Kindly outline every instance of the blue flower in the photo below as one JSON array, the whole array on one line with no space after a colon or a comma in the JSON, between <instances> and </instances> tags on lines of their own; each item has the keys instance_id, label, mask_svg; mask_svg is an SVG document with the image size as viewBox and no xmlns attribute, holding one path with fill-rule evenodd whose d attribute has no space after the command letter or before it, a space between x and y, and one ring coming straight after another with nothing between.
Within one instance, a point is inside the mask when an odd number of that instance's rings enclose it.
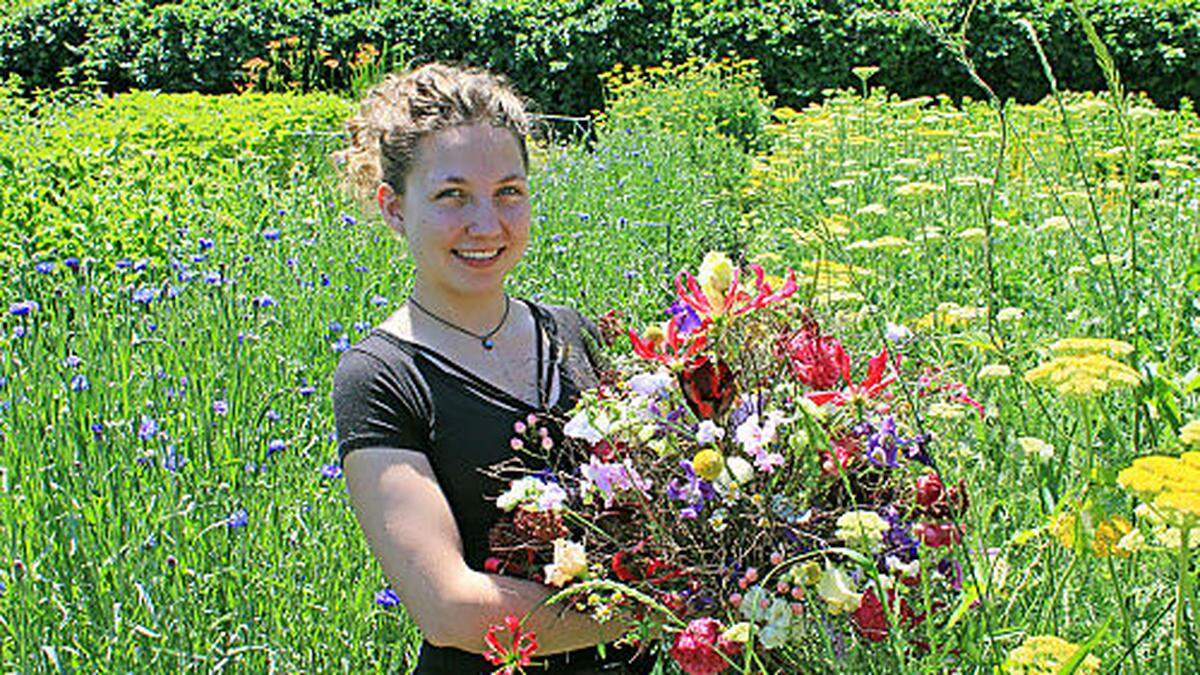
<instances>
[{"instance_id":1,"label":"blue flower","mask_svg":"<svg viewBox=\"0 0 1200 675\"><path fill-rule=\"evenodd\" d=\"M199 263L204 262L208 259L208 255L203 253L198 253L196 254L192 254L190 258L193 263Z\"/></svg>"},{"instance_id":2,"label":"blue flower","mask_svg":"<svg viewBox=\"0 0 1200 675\"><path fill-rule=\"evenodd\" d=\"M78 373L71 378L69 386L72 391L77 392L82 392L90 389L90 384L87 377L83 373Z\"/></svg>"},{"instance_id":3,"label":"blue flower","mask_svg":"<svg viewBox=\"0 0 1200 675\"><path fill-rule=\"evenodd\" d=\"M269 442L267 449L267 458L271 457L275 453L282 451L286 448L286 442L280 439L274 439Z\"/></svg>"},{"instance_id":4,"label":"blue flower","mask_svg":"<svg viewBox=\"0 0 1200 675\"><path fill-rule=\"evenodd\" d=\"M222 280L220 274L215 271L206 272L203 278L204 283L211 285L219 284Z\"/></svg>"},{"instance_id":5,"label":"blue flower","mask_svg":"<svg viewBox=\"0 0 1200 675\"><path fill-rule=\"evenodd\" d=\"M134 271L142 271L149 267L150 261L146 259L138 260L133 266Z\"/></svg>"},{"instance_id":6,"label":"blue flower","mask_svg":"<svg viewBox=\"0 0 1200 675\"><path fill-rule=\"evenodd\" d=\"M303 385L298 388L297 393L301 396L305 397L310 396L316 392L316 388L312 386L308 385Z\"/></svg>"},{"instance_id":7,"label":"blue flower","mask_svg":"<svg viewBox=\"0 0 1200 675\"><path fill-rule=\"evenodd\" d=\"M67 367L73 368L77 367L82 363L82 359L76 355L73 354L66 357L63 361L63 365Z\"/></svg>"},{"instance_id":8,"label":"blue flower","mask_svg":"<svg viewBox=\"0 0 1200 675\"><path fill-rule=\"evenodd\" d=\"M198 241L199 246L201 251L204 251L213 248L214 244L213 239L201 237Z\"/></svg>"},{"instance_id":9,"label":"blue flower","mask_svg":"<svg viewBox=\"0 0 1200 675\"><path fill-rule=\"evenodd\" d=\"M297 262L297 258L293 257L289 257L285 259L285 265L290 268L296 266Z\"/></svg>"},{"instance_id":10,"label":"blue flower","mask_svg":"<svg viewBox=\"0 0 1200 675\"><path fill-rule=\"evenodd\" d=\"M25 316L39 310L40 306L37 302L30 300L26 300L10 304L9 311L10 315L17 316Z\"/></svg>"},{"instance_id":11,"label":"blue flower","mask_svg":"<svg viewBox=\"0 0 1200 675\"><path fill-rule=\"evenodd\" d=\"M344 333L331 345L331 347L335 353L342 353L348 350L350 346L348 338Z\"/></svg>"},{"instance_id":12,"label":"blue flower","mask_svg":"<svg viewBox=\"0 0 1200 675\"><path fill-rule=\"evenodd\" d=\"M279 413L273 409L269 409L265 414L265 416L268 421L275 422L281 419L281 417Z\"/></svg>"},{"instance_id":13,"label":"blue flower","mask_svg":"<svg viewBox=\"0 0 1200 675\"><path fill-rule=\"evenodd\" d=\"M896 427L893 417L889 415L881 423L879 428L868 435L866 455L869 461L877 466L889 468L898 468L897 453L901 440L897 434Z\"/></svg>"},{"instance_id":14,"label":"blue flower","mask_svg":"<svg viewBox=\"0 0 1200 675\"><path fill-rule=\"evenodd\" d=\"M375 295L371 298L370 302L377 307L386 306L389 301L386 297L379 295Z\"/></svg>"},{"instance_id":15,"label":"blue flower","mask_svg":"<svg viewBox=\"0 0 1200 675\"><path fill-rule=\"evenodd\" d=\"M343 324L335 320L333 320L328 323L327 331L331 334L335 334L339 333L343 331Z\"/></svg>"},{"instance_id":16,"label":"blue flower","mask_svg":"<svg viewBox=\"0 0 1200 675\"><path fill-rule=\"evenodd\" d=\"M252 302L253 306L257 308L265 308L273 306L277 304L275 300L269 295L265 293L254 298Z\"/></svg>"},{"instance_id":17,"label":"blue flower","mask_svg":"<svg viewBox=\"0 0 1200 675\"><path fill-rule=\"evenodd\" d=\"M320 273L320 285L323 287L327 287L331 284L331 280L325 272Z\"/></svg>"},{"instance_id":18,"label":"blue flower","mask_svg":"<svg viewBox=\"0 0 1200 675\"><path fill-rule=\"evenodd\" d=\"M384 608L390 608L398 606L401 602L399 596L389 587L377 592L374 597L375 603Z\"/></svg>"},{"instance_id":19,"label":"blue flower","mask_svg":"<svg viewBox=\"0 0 1200 675\"><path fill-rule=\"evenodd\" d=\"M341 214L341 219L344 224L352 226L357 224L358 221L352 216L344 213Z\"/></svg>"},{"instance_id":20,"label":"blue flower","mask_svg":"<svg viewBox=\"0 0 1200 675\"><path fill-rule=\"evenodd\" d=\"M263 238L268 241L277 241L280 237L280 230L276 228L270 228L263 231L262 234Z\"/></svg>"},{"instance_id":21,"label":"blue flower","mask_svg":"<svg viewBox=\"0 0 1200 675\"><path fill-rule=\"evenodd\" d=\"M80 268L81 262L79 258L74 256L66 258L63 262L65 266L73 271L77 271Z\"/></svg>"},{"instance_id":22,"label":"blue flower","mask_svg":"<svg viewBox=\"0 0 1200 675\"><path fill-rule=\"evenodd\" d=\"M35 264L34 268L37 273L44 274L48 274L54 271L55 264L51 261L43 261Z\"/></svg>"},{"instance_id":23,"label":"blue flower","mask_svg":"<svg viewBox=\"0 0 1200 675\"><path fill-rule=\"evenodd\" d=\"M363 273L367 272L369 268L367 266L359 264L355 266L354 271L359 273Z\"/></svg>"},{"instance_id":24,"label":"blue flower","mask_svg":"<svg viewBox=\"0 0 1200 675\"><path fill-rule=\"evenodd\" d=\"M667 311L668 318L672 318L678 315L681 317L678 324L678 329L681 334L687 334L699 329L701 326L701 321L698 315L691 307L677 299L669 308Z\"/></svg>"},{"instance_id":25,"label":"blue flower","mask_svg":"<svg viewBox=\"0 0 1200 675\"><path fill-rule=\"evenodd\" d=\"M19 339L24 337L27 333L26 327L19 325L13 328L12 335L13 339Z\"/></svg>"},{"instance_id":26,"label":"blue flower","mask_svg":"<svg viewBox=\"0 0 1200 675\"><path fill-rule=\"evenodd\" d=\"M116 260L115 264L116 268L123 270L131 268L133 266L133 262L126 258Z\"/></svg>"},{"instance_id":27,"label":"blue flower","mask_svg":"<svg viewBox=\"0 0 1200 675\"><path fill-rule=\"evenodd\" d=\"M103 436L104 428L102 424L98 423L94 423L89 426L94 436L98 440Z\"/></svg>"},{"instance_id":28,"label":"blue flower","mask_svg":"<svg viewBox=\"0 0 1200 675\"><path fill-rule=\"evenodd\" d=\"M137 434L139 438L144 441L149 441L156 437L159 431L159 426L156 420L146 415L143 415L139 427Z\"/></svg>"},{"instance_id":29,"label":"blue flower","mask_svg":"<svg viewBox=\"0 0 1200 675\"><path fill-rule=\"evenodd\" d=\"M362 321L357 321L352 326L355 331L361 333L366 331L370 329L370 323Z\"/></svg>"},{"instance_id":30,"label":"blue flower","mask_svg":"<svg viewBox=\"0 0 1200 675\"><path fill-rule=\"evenodd\" d=\"M320 472L323 478L332 479L342 478L343 472L340 466L335 463L322 465Z\"/></svg>"},{"instance_id":31,"label":"blue flower","mask_svg":"<svg viewBox=\"0 0 1200 675\"><path fill-rule=\"evenodd\" d=\"M239 508L228 516L225 522L228 528L232 529L245 527L248 523L248 512L243 508Z\"/></svg>"},{"instance_id":32,"label":"blue flower","mask_svg":"<svg viewBox=\"0 0 1200 675\"><path fill-rule=\"evenodd\" d=\"M221 416L225 415L228 411L228 406L225 400L218 399L213 402L212 406L212 410L214 414Z\"/></svg>"},{"instance_id":33,"label":"blue flower","mask_svg":"<svg viewBox=\"0 0 1200 675\"><path fill-rule=\"evenodd\" d=\"M151 288L139 288L132 293L132 302L148 305L155 300L157 294L155 290Z\"/></svg>"}]
</instances>

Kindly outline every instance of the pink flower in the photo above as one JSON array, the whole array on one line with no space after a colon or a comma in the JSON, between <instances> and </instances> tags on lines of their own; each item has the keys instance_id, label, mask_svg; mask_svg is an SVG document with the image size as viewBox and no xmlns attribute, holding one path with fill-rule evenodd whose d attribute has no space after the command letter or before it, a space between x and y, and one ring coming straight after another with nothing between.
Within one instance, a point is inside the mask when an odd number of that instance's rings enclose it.
<instances>
[{"instance_id":1,"label":"pink flower","mask_svg":"<svg viewBox=\"0 0 1200 675\"><path fill-rule=\"evenodd\" d=\"M832 337L819 335L815 330L803 330L787 340L784 346L793 375L801 382L813 389L824 390L834 387L845 373L849 373L849 358L839 341Z\"/></svg>"},{"instance_id":2,"label":"pink flower","mask_svg":"<svg viewBox=\"0 0 1200 675\"><path fill-rule=\"evenodd\" d=\"M538 646L535 634L531 631L523 632L518 618L513 615L506 615L503 625L494 624L489 627L485 639L488 648L483 655L488 662L500 668L496 672L505 675L512 675L533 663L532 657ZM507 631L512 637L510 647L503 644L497 635L497 631Z\"/></svg>"},{"instance_id":3,"label":"pink flower","mask_svg":"<svg viewBox=\"0 0 1200 675\"><path fill-rule=\"evenodd\" d=\"M715 619L706 617L691 621L685 630L678 634L669 653L687 675L715 675L724 671L730 666L729 658L739 653L743 645L721 637L720 623Z\"/></svg>"}]
</instances>

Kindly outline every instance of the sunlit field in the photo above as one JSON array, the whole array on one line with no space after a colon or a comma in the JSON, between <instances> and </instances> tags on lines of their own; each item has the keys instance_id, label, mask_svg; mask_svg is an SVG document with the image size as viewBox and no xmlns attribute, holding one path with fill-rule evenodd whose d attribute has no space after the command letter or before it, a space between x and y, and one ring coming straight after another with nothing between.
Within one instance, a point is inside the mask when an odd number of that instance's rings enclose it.
<instances>
[{"instance_id":1,"label":"sunlit field","mask_svg":"<svg viewBox=\"0 0 1200 675\"><path fill-rule=\"evenodd\" d=\"M889 339L910 359L960 380L985 412L948 405L934 451L945 482L964 480L972 500L963 525L970 559L954 621L932 640L953 646L954 663L933 662L915 650L879 648L848 633L820 667L858 672L985 672L1019 663L1028 637L1056 636L1082 672L1182 673L1200 670L1194 547L1200 540L1200 461L1161 460L1122 474L1138 457L1200 451L1200 121L1192 110L1161 111L1142 99L1066 94L1034 106L1007 106L1006 125L986 102L898 98L869 83L801 110L776 107L758 88L753 62L693 63L610 73L608 108L586 140L539 142L533 154L534 241L509 290L518 295L574 305L593 317L618 309L634 329L661 318L675 271L717 249L778 274L794 267L802 281L797 300L853 348ZM336 454L329 391L337 357L405 299L410 271L402 244L340 192L329 156L352 103L332 96L254 95L231 97L138 94L46 102L33 111L0 89L0 261L7 279L0 294L0 668L6 671L406 671L420 638L391 597L351 514Z\"/></svg>"}]
</instances>

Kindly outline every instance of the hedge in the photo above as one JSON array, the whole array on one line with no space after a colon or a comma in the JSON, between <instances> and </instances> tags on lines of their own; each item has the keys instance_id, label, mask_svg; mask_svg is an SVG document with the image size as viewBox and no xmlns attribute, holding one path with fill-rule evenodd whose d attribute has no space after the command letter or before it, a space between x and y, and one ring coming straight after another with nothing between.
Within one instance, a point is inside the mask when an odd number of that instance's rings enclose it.
<instances>
[{"instance_id":1,"label":"hedge","mask_svg":"<svg viewBox=\"0 0 1200 675\"><path fill-rule=\"evenodd\" d=\"M304 61L295 74L298 89L348 87L346 71L321 70L325 52L345 63L362 43L399 45L416 60L448 60L488 66L508 74L545 111L583 115L604 105L598 75L618 63L648 65L695 55L712 58L731 52L758 60L765 87L782 104L798 106L821 97L823 89L855 85L851 67L872 64L882 68L872 81L904 96L943 93L956 97L981 95L962 68L913 16L920 15L933 24L954 27L964 4L940 0L503 0L471 4L436 0L363 6L351 0L48 0L0 19L0 75L18 73L28 88L55 88L94 79L107 90L147 89L224 93L233 91L245 60L265 55L267 42L295 35ZM967 34L970 56L1001 97L1030 102L1048 93L1044 75L1018 17L1036 26L1062 88L1080 90L1102 89L1103 80L1070 3L1050 0L982 0L972 13ZM1146 92L1157 104L1175 108L1183 97L1200 99L1200 0L1078 0L1110 46L1128 89Z\"/></svg>"}]
</instances>

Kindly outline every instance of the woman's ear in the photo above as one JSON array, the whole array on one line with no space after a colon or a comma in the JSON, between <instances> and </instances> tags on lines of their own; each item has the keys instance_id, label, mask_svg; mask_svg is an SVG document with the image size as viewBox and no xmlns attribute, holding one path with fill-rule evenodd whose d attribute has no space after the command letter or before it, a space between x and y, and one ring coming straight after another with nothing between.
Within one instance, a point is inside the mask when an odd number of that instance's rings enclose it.
<instances>
[{"instance_id":1,"label":"woman's ear","mask_svg":"<svg viewBox=\"0 0 1200 675\"><path fill-rule=\"evenodd\" d=\"M388 183L381 183L377 191L376 199L384 220L392 230L401 236L405 236L405 230L403 214L404 206L404 199L402 195L398 195Z\"/></svg>"}]
</instances>

